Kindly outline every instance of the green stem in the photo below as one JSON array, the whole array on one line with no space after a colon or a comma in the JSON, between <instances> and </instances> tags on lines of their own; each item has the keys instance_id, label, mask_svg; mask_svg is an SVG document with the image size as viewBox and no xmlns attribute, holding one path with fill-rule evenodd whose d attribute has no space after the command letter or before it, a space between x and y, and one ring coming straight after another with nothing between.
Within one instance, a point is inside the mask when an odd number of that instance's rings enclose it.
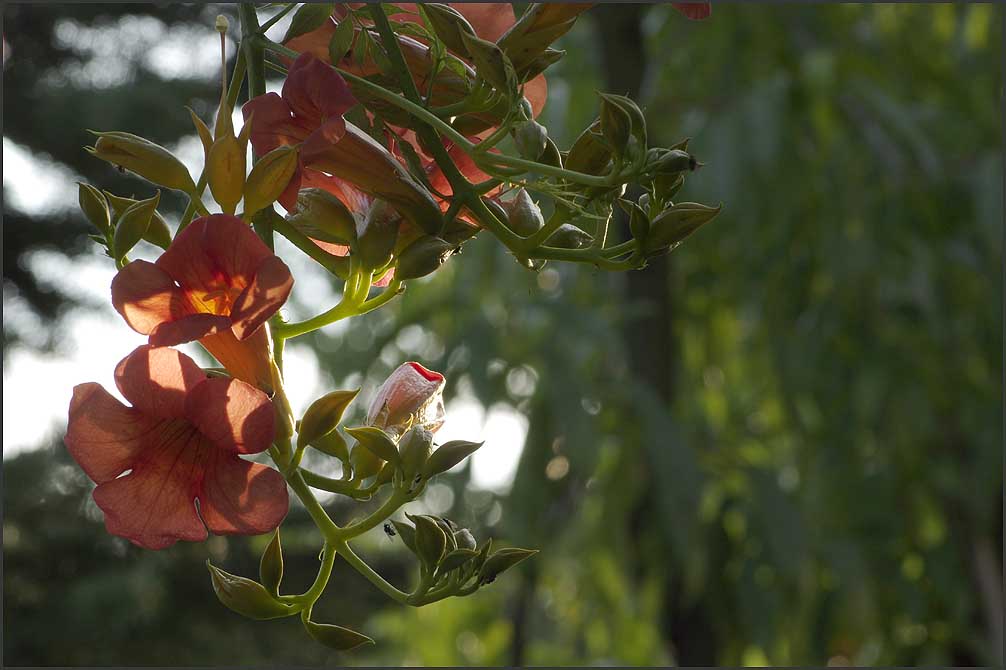
<instances>
[{"instance_id":1,"label":"green stem","mask_svg":"<svg viewBox=\"0 0 1006 670\"><path fill-rule=\"evenodd\" d=\"M376 587L392 599L402 604L408 604L409 595L395 587L388 582L364 561L355 554L346 541L339 541L334 544L338 552L343 558L348 563Z\"/></svg>"},{"instance_id":2,"label":"green stem","mask_svg":"<svg viewBox=\"0 0 1006 670\"><path fill-rule=\"evenodd\" d=\"M336 540L336 534L339 530L339 526L333 522L317 500L304 480L301 471L297 470L287 477L287 482L305 506L312 519L328 543L332 545Z\"/></svg>"},{"instance_id":3,"label":"green stem","mask_svg":"<svg viewBox=\"0 0 1006 670\"><path fill-rule=\"evenodd\" d=\"M384 521L411 498L407 495L396 490L392 494L379 508L363 519L355 523L349 524L338 531L337 537L344 540L348 540L372 529Z\"/></svg>"},{"instance_id":4,"label":"green stem","mask_svg":"<svg viewBox=\"0 0 1006 670\"><path fill-rule=\"evenodd\" d=\"M370 300L366 300L358 304L352 304L344 299L336 306L324 313L302 322L290 323L276 329L273 334L277 338L288 339L312 332L337 321L354 316L365 314L384 305L402 292L403 287L401 281L393 280L381 293Z\"/></svg>"},{"instance_id":5,"label":"green stem","mask_svg":"<svg viewBox=\"0 0 1006 670\"><path fill-rule=\"evenodd\" d=\"M323 476L309 470L301 468L300 471L306 483L313 488L322 490L347 496L357 500L369 500L372 496L372 491L359 489L351 482L344 480L339 480Z\"/></svg>"},{"instance_id":6,"label":"green stem","mask_svg":"<svg viewBox=\"0 0 1006 670\"><path fill-rule=\"evenodd\" d=\"M276 14L261 25L259 29L259 33L263 34L270 28L283 18L287 14L296 7L296 3L290 3Z\"/></svg>"},{"instance_id":7,"label":"green stem","mask_svg":"<svg viewBox=\"0 0 1006 670\"><path fill-rule=\"evenodd\" d=\"M290 599L296 602L304 603L309 606L316 602L324 591L328 583L337 553L336 548L331 544L326 542L323 549L322 561L318 573L314 582L310 588L304 593L298 596L294 596Z\"/></svg>"}]
</instances>

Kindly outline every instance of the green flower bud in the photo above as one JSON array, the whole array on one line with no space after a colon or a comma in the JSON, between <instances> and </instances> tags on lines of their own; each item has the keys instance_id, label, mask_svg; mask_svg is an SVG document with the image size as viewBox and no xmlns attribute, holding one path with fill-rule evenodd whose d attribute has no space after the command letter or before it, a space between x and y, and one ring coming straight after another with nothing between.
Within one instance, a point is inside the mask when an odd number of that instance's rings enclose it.
<instances>
[{"instance_id":1,"label":"green flower bud","mask_svg":"<svg viewBox=\"0 0 1006 670\"><path fill-rule=\"evenodd\" d=\"M305 235L326 242L349 245L356 240L356 219L342 201L324 189L316 188L301 189L298 194L296 213L286 217L288 222Z\"/></svg>"},{"instance_id":2,"label":"green flower bud","mask_svg":"<svg viewBox=\"0 0 1006 670\"><path fill-rule=\"evenodd\" d=\"M529 236L541 229L544 224L543 216L539 207L531 198L525 189L521 188L516 193L515 197L509 200L503 200L499 203L506 213L510 229L519 235Z\"/></svg>"},{"instance_id":3,"label":"green flower bud","mask_svg":"<svg viewBox=\"0 0 1006 670\"><path fill-rule=\"evenodd\" d=\"M417 550L415 541L416 535L416 530L414 526L394 520L391 521L398 535L410 551L416 554Z\"/></svg>"},{"instance_id":4,"label":"green flower bud","mask_svg":"<svg viewBox=\"0 0 1006 670\"><path fill-rule=\"evenodd\" d=\"M334 431L340 422L345 410L359 392L358 388L354 391L336 391L329 393L314 401L306 411L299 425L297 441L297 447L301 448Z\"/></svg>"},{"instance_id":5,"label":"green flower bud","mask_svg":"<svg viewBox=\"0 0 1006 670\"><path fill-rule=\"evenodd\" d=\"M390 262L398 234L401 217L394 207L384 200L375 200L367 214L363 229L359 232L357 244L354 248L354 252L365 268L370 269L380 268Z\"/></svg>"},{"instance_id":6,"label":"green flower bud","mask_svg":"<svg viewBox=\"0 0 1006 670\"><path fill-rule=\"evenodd\" d=\"M111 222L108 204L100 190L88 184L78 182L78 200L80 208L89 222L103 234L108 232Z\"/></svg>"},{"instance_id":7,"label":"green flower bud","mask_svg":"<svg viewBox=\"0 0 1006 670\"><path fill-rule=\"evenodd\" d=\"M474 64L478 76L488 82L498 91L505 94L516 92L517 78L516 73L510 60L496 44L461 31L459 34L466 51Z\"/></svg>"},{"instance_id":8,"label":"green flower bud","mask_svg":"<svg viewBox=\"0 0 1006 670\"><path fill-rule=\"evenodd\" d=\"M475 550L477 546L476 541L470 530L463 528L454 532L455 544L460 548Z\"/></svg>"},{"instance_id":9,"label":"green flower bud","mask_svg":"<svg viewBox=\"0 0 1006 670\"><path fill-rule=\"evenodd\" d=\"M651 222L650 233L643 247L644 252L648 255L653 255L671 250L700 227L714 218L720 211L723 205L713 208L697 203L685 202L674 205L660 214Z\"/></svg>"},{"instance_id":10,"label":"green flower bud","mask_svg":"<svg viewBox=\"0 0 1006 670\"><path fill-rule=\"evenodd\" d=\"M487 558L479 571L479 584L488 584L495 580L499 574L528 558L538 553L537 550L531 550L516 548L505 548L496 552Z\"/></svg>"},{"instance_id":11,"label":"green flower bud","mask_svg":"<svg viewBox=\"0 0 1006 670\"><path fill-rule=\"evenodd\" d=\"M248 618L262 620L289 616L298 612L300 608L288 605L278 601L259 583L249 579L228 573L215 567L207 560L206 564L211 576L213 588L219 600L230 609Z\"/></svg>"},{"instance_id":12,"label":"green flower bud","mask_svg":"<svg viewBox=\"0 0 1006 670\"><path fill-rule=\"evenodd\" d=\"M225 213L233 214L238 203L242 198L245 182L247 145L231 134L226 134L212 142L206 157L206 175L211 192Z\"/></svg>"},{"instance_id":13,"label":"green flower bud","mask_svg":"<svg viewBox=\"0 0 1006 670\"><path fill-rule=\"evenodd\" d=\"M560 226L545 242L546 246L571 249L575 249L584 248L590 245L594 237L574 225L566 223Z\"/></svg>"},{"instance_id":14,"label":"green flower bud","mask_svg":"<svg viewBox=\"0 0 1006 670\"><path fill-rule=\"evenodd\" d=\"M260 577L263 587L274 597L278 596L278 590L283 577L284 567L279 527L277 528L271 540L264 551L260 560Z\"/></svg>"},{"instance_id":15,"label":"green flower bud","mask_svg":"<svg viewBox=\"0 0 1006 670\"><path fill-rule=\"evenodd\" d=\"M608 145L617 157L624 154L628 144L632 126L630 117L622 107L612 102L609 96L601 94L601 106L600 117L602 134Z\"/></svg>"},{"instance_id":16,"label":"green flower bud","mask_svg":"<svg viewBox=\"0 0 1006 670\"><path fill-rule=\"evenodd\" d=\"M401 252L395 271L395 278L401 280L413 279L428 275L435 271L452 255L458 250L457 246L437 237L422 237L411 244Z\"/></svg>"},{"instance_id":17,"label":"green flower bud","mask_svg":"<svg viewBox=\"0 0 1006 670\"><path fill-rule=\"evenodd\" d=\"M460 567L475 557L478 553L472 549L464 548L456 548L445 555L438 568L438 574L445 574Z\"/></svg>"},{"instance_id":18,"label":"green flower bud","mask_svg":"<svg viewBox=\"0 0 1006 670\"><path fill-rule=\"evenodd\" d=\"M118 219L114 234L114 255L117 260L121 260L143 237L147 232L159 201L160 193L159 190L153 197L135 203L128 207Z\"/></svg>"},{"instance_id":19,"label":"green flower bud","mask_svg":"<svg viewBox=\"0 0 1006 670\"><path fill-rule=\"evenodd\" d=\"M523 157L530 160L537 160L545 150L548 138L547 129L532 119L530 119L517 126L514 132L514 139L519 154Z\"/></svg>"},{"instance_id":20,"label":"green flower bud","mask_svg":"<svg viewBox=\"0 0 1006 670\"><path fill-rule=\"evenodd\" d=\"M347 628L331 624L322 624L313 622L306 618L301 617L305 628L312 639L330 648L340 651L349 651L366 644L374 644L374 640L367 636Z\"/></svg>"},{"instance_id":21,"label":"green flower bud","mask_svg":"<svg viewBox=\"0 0 1006 670\"><path fill-rule=\"evenodd\" d=\"M422 477L423 468L430 456L433 443L433 433L422 427L417 426L410 429L401 440L401 462L404 482L411 487L415 483L417 478Z\"/></svg>"},{"instance_id":22,"label":"green flower bud","mask_svg":"<svg viewBox=\"0 0 1006 670\"><path fill-rule=\"evenodd\" d=\"M285 190L296 170L298 162L298 152L294 147L280 146L263 156L252 169L244 185L244 217L250 217L260 210L272 204Z\"/></svg>"},{"instance_id":23,"label":"green flower bud","mask_svg":"<svg viewBox=\"0 0 1006 670\"><path fill-rule=\"evenodd\" d=\"M171 233L167 223L160 213L155 210L143 239L163 249L167 249L171 242ZM124 198L105 191L103 193L112 209L114 226L126 210L139 201L132 198Z\"/></svg>"},{"instance_id":24,"label":"green flower bud","mask_svg":"<svg viewBox=\"0 0 1006 670\"><path fill-rule=\"evenodd\" d=\"M423 3L416 5L424 15L428 25L449 50L463 56L468 54L467 48L460 33L464 33L472 37L476 37L476 32L469 22L455 9L446 4L436 3Z\"/></svg>"},{"instance_id":25,"label":"green flower bud","mask_svg":"<svg viewBox=\"0 0 1006 670\"><path fill-rule=\"evenodd\" d=\"M165 187L190 193L195 190L195 185L188 171L179 159L162 146L132 134L123 132L95 133L98 138L94 147L88 149L92 154L117 166L126 169L151 182Z\"/></svg>"},{"instance_id":26,"label":"green flower bud","mask_svg":"<svg viewBox=\"0 0 1006 670\"><path fill-rule=\"evenodd\" d=\"M360 480L364 480L379 473L384 465L384 461L378 457L371 451L357 442L351 451L349 460L354 476Z\"/></svg>"},{"instance_id":27,"label":"green flower bud","mask_svg":"<svg viewBox=\"0 0 1006 670\"><path fill-rule=\"evenodd\" d=\"M327 455L338 459L343 463L348 463L349 459L349 447L339 431L337 429L316 438L309 443L311 447Z\"/></svg>"},{"instance_id":28,"label":"green flower bud","mask_svg":"<svg viewBox=\"0 0 1006 670\"><path fill-rule=\"evenodd\" d=\"M693 171L698 167L698 163L692 155L685 151L678 149L662 150L651 164L651 168L658 174L674 174L686 171Z\"/></svg>"},{"instance_id":29,"label":"green flower bud","mask_svg":"<svg viewBox=\"0 0 1006 670\"><path fill-rule=\"evenodd\" d=\"M345 428L346 432L357 440L358 444L370 452L380 460L395 463L399 463L399 450L395 442L389 435L379 428L372 426L363 426L354 428Z\"/></svg>"},{"instance_id":30,"label":"green flower bud","mask_svg":"<svg viewBox=\"0 0 1006 670\"><path fill-rule=\"evenodd\" d=\"M447 543L445 532L435 521L426 515L412 516L406 515L415 525L415 539L416 551L425 569L431 573L436 569L446 553Z\"/></svg>"},{"instance_id":31,"label":"green flower bud","mask_svg":"<svg viewBox=\"0 0 1006 670\"><path fill-rule=\"evenodd\" d=\"M482 446L485 442L472 442L461 440L447 442L442 445L431 454L423 469L423 477L428 478L447 471L460 463Z\"/></svg>"}]
</instances>

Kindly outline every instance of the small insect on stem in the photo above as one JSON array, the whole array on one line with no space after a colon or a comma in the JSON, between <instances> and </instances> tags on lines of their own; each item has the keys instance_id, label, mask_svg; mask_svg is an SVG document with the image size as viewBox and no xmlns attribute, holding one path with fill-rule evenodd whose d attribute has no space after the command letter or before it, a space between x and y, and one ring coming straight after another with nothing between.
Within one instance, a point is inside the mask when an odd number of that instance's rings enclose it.
<instances>
[{"instance_id":1,"label":"small insect on stem","mask_svg":"<svg viewBox=\"0 0 1006 670\"><path fill-rule=\"evenodd\" d=\"M386 521L383 525L383 531L390 539L398 534L392 524Z\"/></svg>"}]
</instances>

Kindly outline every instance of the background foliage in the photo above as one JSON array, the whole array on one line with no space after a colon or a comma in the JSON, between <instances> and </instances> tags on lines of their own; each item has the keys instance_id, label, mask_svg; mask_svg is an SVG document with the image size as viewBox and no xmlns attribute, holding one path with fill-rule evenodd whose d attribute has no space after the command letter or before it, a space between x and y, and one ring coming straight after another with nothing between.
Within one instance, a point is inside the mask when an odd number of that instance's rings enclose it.
<instances>
[{"instance_id":1,"label":"background foliage","mask_svg":"<svg viewBox=\"0 0 1006 670\"><path fill-rule=\"evenodd\" d=\"M266 538L225 539L146 553L105 534L86 479L57 442L4 460L4 662L15 665L354 664L726 664L1002 664L1002 342L1000 301L1002 9L992 5L717 5L710 22L688 23L666 6L608 5L593 9L561 43L568 55L552 71L545 123L563 147L596 113L596 89L638 95L658 144L692 137L690 147L707 165L686 184L685 198L727 204L722 215L666 260L624 277L552 264L537 275L525 271L488 239L477 240L430 281L412 283L405 299L344 329L310 336L333 387L352 377L378 381L406 357L447 373L448 395L473 394L485 407L506 403L528 416L530 428L512 488L505 493L474 489L467 471L440 479L452 491L450 516L486 535L543 552L477 595L415 610L395 606L339 562L318 619L353 625L378 639L378 646L344 657L305 642L296 620L250 624L214 600L202 562L209 556L232 572L253 575ZM3 28L14 53L4 70L4 139L85 179L124 194L137 184L83 153L87 128L131 130L170 146L191 133L185 103L204 113L214 105L217 70L177 79L146 66L145 50L115 49L142 35L192 30L193 40L212 40L212 18L221 8L190 5L6 5ZM71 296L39 281L29 260L39 249L90 255L83 219L72 209L33 215L11 203L4 180L4 357L18 347L57 347ZM310 523L297 507L284 527L289 591L307 586L317 565ZM408 581L412 568L405 548L375 530L360 547L393 582ZM111 52L124 76L111 84L99 75ZM82 34L101 27L87 49L67 40L69 25ZM40 324L45 337L24 341L24 323Z\"/></svg>"}]
</instances>

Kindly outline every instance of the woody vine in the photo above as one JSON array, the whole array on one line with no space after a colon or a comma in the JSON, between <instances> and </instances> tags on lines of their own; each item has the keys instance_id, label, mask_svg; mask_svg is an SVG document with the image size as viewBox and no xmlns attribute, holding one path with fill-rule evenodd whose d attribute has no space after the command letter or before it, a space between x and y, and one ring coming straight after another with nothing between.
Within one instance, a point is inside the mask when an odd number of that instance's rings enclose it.
<instances>
[{"instance_id":1,"label":"woody vine","mask_svg":"<svg viewBox=\"0 0 1006 670\"><path fill-rule=\"evenodd\" d=\"M72 456L97 485L93 493L109 531L151 551L214 534L271 535L257 580L231 574L207 562L213 589L224 606L254 620L299 615L309 636L343 651L374 641L349 627L314 620L311 609L326 590L336 557L341 557L389 598L416 608L449 597L470 595L536 551L512 547L494 548L444 517L405 514L406 521L390 518L422 494L429 480L459 464L482 445L465 440L437 444L435 433L444 421L443 375L416 362L403 362L370 400L365 425L342 427L342 416L359 391L335 390L315 400L301 417L294 416L286 396L282 354L286 341L381 307L404 293L408 281L432 274L477 234L491 235L531 272L552 260L579 263L610 271L640 269L655 255L666 254L717 214L720 208L675 200L688 174L700 166L684 141L667 149L648 145L644 113L630 98L600 93L597 119L564 151L535 119L546 99L545 70L564 55L551 46L590 5L540 3L515 20L509 5L445 4L349 5L284 4L265 22L251 3L238 6L241 41L232 72L221 71L221 98L213 127L191 113L205 152L202 171L196 180L169 150L130 133L97 131L91 154L152 184L150 197L134 200L80 184L80 206L97 231L93 237L119 269L111 285L111 302L130 327L149 338L115 368L115 383L130 405L122 404L97 383L74 388L65 443ZM291 271L274 250L274 235L283 236L344 285L340 301L302 322L286 322L280 311L295 285ZM317 578L304 594L282 593L283 557L280 533L291 490L316 524L322 544ZM419 575L408 592L388 582L352 550L353 539L385 523L417 557ZM336 525L314 494L322 490L361 502L381 497L380 507L348 525ZM159 214L159 187L187 194L189 205L173 227ZM307 448L340 462L340 478L325 477L301 465ZM220 365L205 370L173 346L197 341ZM630 236L620 240L610 225L615 206L627 212ZM128 258L141 242L162 249L155 262ZM266 38L268 29L292 12L290 27L281 43ZM265 70L283 74L282 93L265 93ZM708 3L676 4L689 18L706 18ZM243 126L236 130L231 116L244 89ZM240 458L267 452L272 466ZM645 191L637 200L624 197L628 185ZM222 49L230 21L218 18ZM498 148L509 137L515 153Z\"/></svg>"}]
</instances>

